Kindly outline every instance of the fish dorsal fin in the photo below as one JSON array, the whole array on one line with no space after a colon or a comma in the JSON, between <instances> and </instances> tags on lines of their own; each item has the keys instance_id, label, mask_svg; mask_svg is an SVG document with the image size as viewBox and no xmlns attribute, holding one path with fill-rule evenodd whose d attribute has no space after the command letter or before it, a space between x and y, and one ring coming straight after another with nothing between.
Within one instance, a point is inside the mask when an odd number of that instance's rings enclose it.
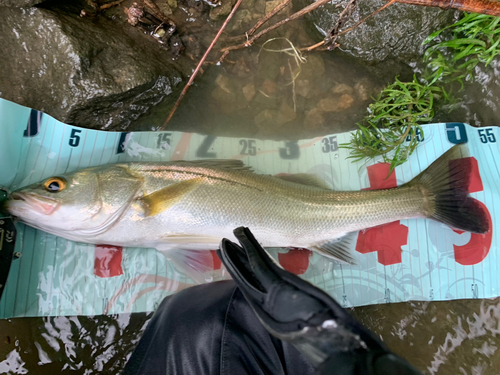
<instances>
[{"instance_id":1,"label":"fish dorsal fin","mask_svg":"<svg viewBox=\"0 0 500 375\"><path fill-rule=\"evenodd\" d=\"M336 260L350 264L354 264L354 260L351 255L354 244L357 238L358 232L352 232L339 239L332 241L327 242L313 246L308 248L312 250L318 252L323 255L327 257L332 258Z\"/></svg>"},{"instance_id":2,"label":"fish dorsal fin","mask_svg":"<svg viewBox=\"0 0 500 375\"><path fill-rule=\"evenodd\" d=\"M186 160L172 162L177 165L181 164L190 165L201 167L213 167L221 169L232 170L245 170L250 171L253 169L250 167L245 165L241 160L225 159L206 159L202 160L184 161Z\"/></svg>"},{"instance_id":3,"label":"fish dorsal fin","mask_svg":"<svg viewBox=\"0 0 500 375\"><path fill-rule=\"evenodd\" d=\"M312 186L324 189L331 190L328 186L322 179L315 175L304 173L299 174L277 175L275 177L283 180L300 184L310 186Z\"/></svg>"},{"instance_id":4,"label":"fish dorsal fin","mask_svg":"<svg viewBox=\"0 0 500 375\"><path fill-rule=\"evenodd\" d=\"M138 199L138 203L144 210L144 214L146 217L150 216L154 216L166 210L182 199L182 197L193 190L198 187L203 179L201 178L195 178L193 179L187 180L175 183Z\"/></svg>"}]
</instances>

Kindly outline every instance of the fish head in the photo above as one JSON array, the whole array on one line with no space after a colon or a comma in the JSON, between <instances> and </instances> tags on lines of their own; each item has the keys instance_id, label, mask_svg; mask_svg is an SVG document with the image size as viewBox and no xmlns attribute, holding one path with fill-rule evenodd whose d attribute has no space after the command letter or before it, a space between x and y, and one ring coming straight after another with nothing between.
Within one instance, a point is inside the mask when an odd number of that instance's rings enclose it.
<instances>
[{"instance_id":1,"label":"fish head","mask_svg":"<svg viewBox=\"0 0 500 375\"><path fill-rule=\"evenodd\" d=\"M129 174L122 167L115 166L107 168L98 167L50 177L37 183L22 188L13 192L5 205L6 210L21 221L31 226L63 237L86 241L85 236L90 237L103 231L115 222L126 208L135 194L140 183L137 178Z\"/></svg>"}]
</instances>

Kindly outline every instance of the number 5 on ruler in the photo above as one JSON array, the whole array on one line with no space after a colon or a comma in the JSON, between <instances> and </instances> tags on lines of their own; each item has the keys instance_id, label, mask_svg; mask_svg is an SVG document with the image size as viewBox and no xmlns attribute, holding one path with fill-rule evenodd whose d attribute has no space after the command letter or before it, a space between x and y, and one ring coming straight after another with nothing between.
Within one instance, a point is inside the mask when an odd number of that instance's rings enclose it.
<instances>
[{"instance_id":1,"label":"number 5 on ruler","mask_svg":"<svg viewBox=\"0 0 500 375\"><path fill-rule=\"evenodd\" d=\"M69 140L69 145L72 147L78 147L79 143L80 143L80 137L79 133L80 133L83 131L79 129L72 129Z\"/></svg>"}]
</instances>

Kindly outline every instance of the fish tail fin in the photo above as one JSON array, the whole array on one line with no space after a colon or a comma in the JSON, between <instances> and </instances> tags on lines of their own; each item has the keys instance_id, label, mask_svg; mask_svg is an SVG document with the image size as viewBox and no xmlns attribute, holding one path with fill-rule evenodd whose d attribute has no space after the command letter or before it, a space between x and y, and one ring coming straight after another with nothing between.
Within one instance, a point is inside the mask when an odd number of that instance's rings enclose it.
<instances>
[{"instance_id":1,"label":"fish tail fin","mask_svg":"<svg viewBox=\"0 0 500 375\"><path fill-rule=\"evenodd\" d=\"M457 159L469 157L468 149L463 143L453 147L435 161L425 170L408 184L419 186L425 197L425 212L426 216L448 225L454 228L475 233L486 233L489 229L489 224L486 213L478 202L469 196L468 188L471 180L472 170L470 163L461 162Z\"/></svg>"}]
</instances>

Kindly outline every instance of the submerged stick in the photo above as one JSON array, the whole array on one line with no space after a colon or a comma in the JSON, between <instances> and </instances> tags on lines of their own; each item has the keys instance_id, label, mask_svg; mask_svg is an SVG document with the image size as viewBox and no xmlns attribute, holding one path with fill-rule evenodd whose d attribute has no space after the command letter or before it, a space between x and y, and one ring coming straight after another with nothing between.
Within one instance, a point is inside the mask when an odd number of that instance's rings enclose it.
<instances>
[{"instance_id":1,"label":"submerged stick","mask_svg":"<svg viewBox=\"0 0 500 375\"><path fill-rule=\"evenodd\" d=\"M258 28L259 28L266 22L276 14L279 12L287 5L292 1L290 0L284 0L269 13L256 23L254 27L248 31L247 35L253 35Z\"/></svg>"},{"instance_id":2,"label":"submerged stick","mask_svg":"<svg viewBox=\"0 0 500 375\"><path fill-rule=\"evenodd\" d=\"M379 12L388 7L394 3L398 1L399 0L389 0L388 2L359 21L352 26L338 33L337 36L339 36L351 31L363 23L368 19L379 13ZM324 40L301 50L310 51L325 44L326 37L325 40Z\"/></svg>"},{"instance_id":3,"label":"submerged stick","mask_svg":"<svg viewBox=\"0 0 500 375\"><path fill-rule=\"evenodd\" d=\"M256 40L265 34L277 28L286 23L296 19L327 3L332 0L319 0L303 8L289 17L270 26L258 33L244 43L237 45L226 47L221 49L222 52L233 50L240 49L251 46Z\"/></svg>"},{"instance_id":4,"label":"submerged stick","mask_svg":"<svg viewBox=\"0 0 500 375\"><path fill-rule=\"evenodd\" d=\"M163 126L160 130L163 131L173 116L176 110L187 91L192 84L195 77L214 46L217 42L220 36L231 19L238 8L242 1L243 0L237 0L231 12L227 17L223 24L216 35L199 62L197 66L193 72L188 82L182 91L173 108L172 109Z\"/></svg>"},{"instance_id":5,"label":"submerged stick","mask_svg":"<svg viewBox=\"0 0 500 375\"><path fill-rule=\"evenodd\" d=\"M350 31L371 17L395 2L422 6L439 7L445 9L455 9L463 11L483 14L500 17L500 1L494 0L389 0L386 4L351 27L339 33L338 35L344 34ZM318 0L287 18L270 26L247 40L246 42L236 45L225 47L220 50L223 52L245 48L251 46L258 38L288 22L296 19L329 2L328 0ZM305 50L310 51L325 44L325 40L306 48ZM254 25L253 31L257 28ZM244 36L234 38L244 38Z\"/></svg>"}]
</instances>

